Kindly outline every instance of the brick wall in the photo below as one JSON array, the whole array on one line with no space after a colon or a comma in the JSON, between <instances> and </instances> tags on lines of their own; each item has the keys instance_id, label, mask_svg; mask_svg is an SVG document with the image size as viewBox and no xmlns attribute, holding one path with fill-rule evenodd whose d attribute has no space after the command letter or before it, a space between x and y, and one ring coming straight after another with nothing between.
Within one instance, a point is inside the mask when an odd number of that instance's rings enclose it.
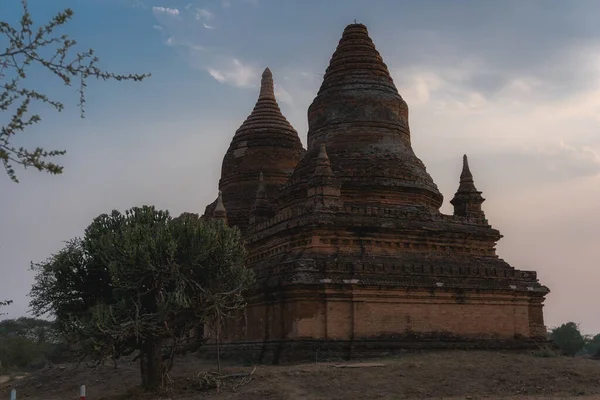
<instances>
[{"instance_id":1,"label":"brick wall","mask_svg":"<svg viewBox=\"0 0 600 400\"><path fill-rule=\"evenodd\" d=\"M321 339L352 340L400 336L408 333L449 335L468 338L479 337L491 338L540 337L544 331L541 304L531 304L526 292L489 292L485 293L467 292L458 298L455 292L444 290L419 290L353 289L344 291L335 290L313 291L296 290L276 299L261 299L250 305L246 312L248 326L245 334L244 320L232 321L227 329L227 341L253 341L291 339Z\"/></svg>"}]
</instances>

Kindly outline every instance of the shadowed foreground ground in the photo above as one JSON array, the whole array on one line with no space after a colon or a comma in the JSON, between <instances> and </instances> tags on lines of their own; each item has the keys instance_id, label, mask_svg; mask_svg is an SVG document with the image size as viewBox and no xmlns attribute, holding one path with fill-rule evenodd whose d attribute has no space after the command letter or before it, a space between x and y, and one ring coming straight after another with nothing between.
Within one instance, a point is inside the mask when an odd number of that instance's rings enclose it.
<instances>
[{"instance_id":1,"label":"shadowed foreground ground","mask_svg":"<svg viewBox=\"0 0 600 400\"><path fill-rule=\"evenodd\" d=\"M559 357L547 358L524 354L507 354L491 352L473 352L451 351L408 355L377 360L368 360L369 366L358 368L338 368L342 365L353 365L362 362L305 364L288 366L257 366L250 381L233 390L234 381L220 390L198 391L198 372L214 369L214 364L191 357L180 360L172 375L174 384L170 390L158 396L141 395L135 388L140 382L137 365L122 365L117 369L107 366L94 369L71 366L51 369L19 378L13 377L0 385L0 399L8 398L11 387L17 388L19 399L40 400L77 399L79 384L87 384L87 400L164 399L213 399L265 400L408 399L443 398L447 399L484 398L546 399L559 398L600 399L600 361ZM254 367L228 366L224 368L224 373L251 372Z\"/></svg>"}]
</instances>

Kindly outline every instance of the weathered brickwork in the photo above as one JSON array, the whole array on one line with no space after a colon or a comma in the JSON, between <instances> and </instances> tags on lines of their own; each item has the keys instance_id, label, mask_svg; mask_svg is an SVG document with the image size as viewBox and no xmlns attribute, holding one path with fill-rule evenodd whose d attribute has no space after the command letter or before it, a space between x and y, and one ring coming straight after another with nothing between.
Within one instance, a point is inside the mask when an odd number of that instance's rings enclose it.
<instances>
[{"instance_id":1,"label":"weathered brickwork","mask_svg":"<svg viewBox=\"0 0 600 400\"><path fill-rule=\"evenodd\" d=\"M226 331L228 340L249 341L319 338L329 340L388 338L408 333L423 334L435 332L470 338L493 338L538 337L544 335L535 324L530 323L530 308L527 295L522 293L503 293L499 291L494 293L458 292L441 288L430 290L417 289L399 291L395 288L379 288L375 290L351 283L334 289L325 284L321 288L299 289L287 292L285 300L252 305L247 309L248 325L235 324ZM290 314L295 315L293 319L286 317Z\"/></svg>"},{"instance_id":2,"label":"weathered brickwork","mask_svg":"<svg viewBox=\"0 0 600 400\"><path fill-rule=\"evenodd\" d=\"M273 84L269 70L264 72L260 98L251 116L237 132L224 159L220 187L223 199L207 206L205 217L226 218L230 225L241 227L249 252L246 264L256 272L257 284L250 292L247 309L223 330L229 348L258 348L250 343L263 343L275 359L286 359L278 352L303 348L290 343L336 343L337 352L341 343L370 352L424 343L436 348L447 342L449 347L522 347L545 338L542 304L549 290L538 282L536 272L515 269L496 255L496 244L503 236L490 225L482 209L483 198L475 183L465 155L458 189L451 201L455 214L447 216L438 211L444 198L411 146L407 104L399 94L364 25L354 24L347 26L325 74L321 87L309 110L308 150L302 150L296 133L280 113L272 90Z\"/></svg>"}]
</instances>

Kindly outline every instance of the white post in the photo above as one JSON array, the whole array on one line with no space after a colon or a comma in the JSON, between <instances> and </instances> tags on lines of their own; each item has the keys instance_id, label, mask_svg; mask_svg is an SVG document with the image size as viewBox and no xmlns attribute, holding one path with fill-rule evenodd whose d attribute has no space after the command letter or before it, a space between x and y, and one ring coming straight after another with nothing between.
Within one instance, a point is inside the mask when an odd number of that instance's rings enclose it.
<instances>
[{"instance_id":1,"label":"white post","mask_svg":"<svg viewBox=\"0 0 600 400\"><path fill-rule=\"evenodd\" d=\"M86 387L85 385L81 385L80 390L80 400L85 400L86 398Z\"/></svg>"},{"instance_id":2,"label":"white post","mask_svg":"<svg viewBox=\"0 0 600 400\"><path fill-rule=\"evenodd\" d=\"M17 398L17 394L16 389L12 389L11 392L10 396L10 400L16 400Z\"/></svg>"}]
</instances>

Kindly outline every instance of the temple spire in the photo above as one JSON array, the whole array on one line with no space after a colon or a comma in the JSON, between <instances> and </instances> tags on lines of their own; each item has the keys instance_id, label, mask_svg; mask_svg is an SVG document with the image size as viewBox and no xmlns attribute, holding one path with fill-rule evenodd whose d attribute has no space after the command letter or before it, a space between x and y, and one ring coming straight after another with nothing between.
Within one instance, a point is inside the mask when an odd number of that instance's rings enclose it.
<instances>
[{"instance_id":1,"label":"temple spire","mask_svg":"<svg viewBox=\"0 0 600 400\"><path fill-rule=\"evenodd\" d=\"M266 68L262 75L258 97L251 112L235 133L222 163L219 189L223 191L229 226L236 226L244 233L251 217L255 198L257 194L259 173L264 171L264 187L268 196L274 198L279 189L288 179L297 164L302 158L305 152L299 137L296 131L281 112L274 93L274 80L270 69Z\"/></svg>"},{"instance_id":2,"label":"temple spire","mask_svg":"<svg viewBox=\"0 0 600 400\"><path fill-rule=\"evenodd\" d=\"M371 38L365 25L357 23L346 26L328 66L319 91L308 110L307 152L313 157L318 154L321 144L325 144L337 179L341 181L345 193L354 193L346 202L362 206L366 204L381 206L392 204L399 207L410 206L424 207L430 210L438 210L443 202L443 197L423 164L412 149L408 119L408 106L399 94L386 65ZM305 163L300 163L295 173L295 182L302 182L301 172L309 175L312 171L305 167ZM379 196L372 196L371 192L376 192Z\"/></svg>"},{"instance_id":3,"label":"temple spire","mask_svg":"<svg viewBox=\"0 0 600 400\"><path fill-rule=\"evenodd\" d=\"M222 193L219 189L218 196L215 208L213 212L213 218L227 222L227 214L223 201L222 197Z\"/></svg>"},{"instance_id":4,"label":"temple spire","mask_svg":"<svg viewBox=\"0 0 600 400\"><path fill-rule=\"evenodd\" d=\"M471 186L472 185L474 189L475 188L474 183L473 176L470 170L468 162L468 158L466 154L464 154L463 157L463 166L462 171L460 177L460 184L465 185Z\"/></svg>"},{"instance_id":5,"label":"temple spire","mask_svg":"<svg viewBox=\"0 0 600 400\"><path fill-rule=\"evenodd\" d=\"M251 113L235 133L235 137L248 136L252 138L260 132L267 130L270 132L277 133L272 136L280 137L285 136L289 140L300 142L298 135L296 131L282 114L275 96L273 76L269 68L265 68L262 74L259 96Z\"/></svg>"},{"instance_id":6,"label":"temple spire","mask_svg":"<svg viewBox=\"0 0 600 400\"><path fill-rule=\"evenodd\" d=\"M473 176L470 169L466 153L463 157L463 165L458 189L450 203L454 206L454 215L466 217L479 218L486 218L481 206L485 200L481 195L482 192L478 191L475 186Z\"/></svg>"}]
</instances>

